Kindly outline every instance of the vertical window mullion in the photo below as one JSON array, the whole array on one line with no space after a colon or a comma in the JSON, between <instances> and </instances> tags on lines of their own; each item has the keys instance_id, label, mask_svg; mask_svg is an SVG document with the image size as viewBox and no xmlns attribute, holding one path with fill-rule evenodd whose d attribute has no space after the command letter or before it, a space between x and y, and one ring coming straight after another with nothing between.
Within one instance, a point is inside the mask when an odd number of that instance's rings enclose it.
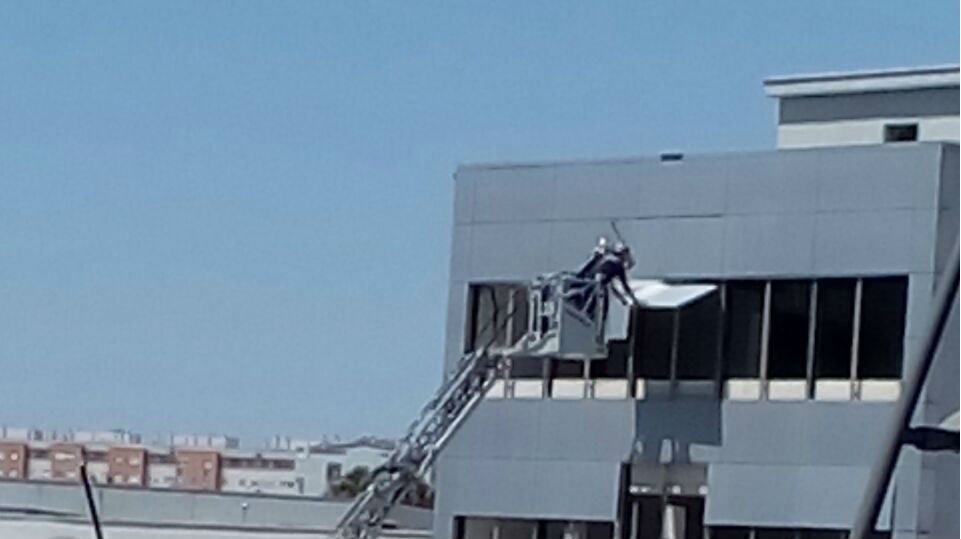
<instances>
[{"instance_id":1,"label":"vertical window mullion","mask_svg":"<svg viewBox=\"0 0 961 539\"><path fill-rule=\"evenodd\" d=\"M814 398L815 394L815 379L814 372L815 350L815 343L817 319L818 282L813 280L809 289L809 305L808 336L806 366L806 373L807 395L809 399Z\"/></svg>"},{"instance_id":2,"label":"vertical window mullion","mask_svg":"<svg viewBox=\"0 0 961 539\"><path fill-rule=\"evenodd\" d=\"M508 291L507 296L507 303L504 315L506 318L504 328L504 347L506 348L511 346L513 337L514 321L514 307L516 296L518 290L515 286L507 285L506 287Z\"/></svg>"},{"instance_id":3,"label":"vertical window mullion","mask_svg":"<svg viewBox=\"0 0 961 539\"><path fill-rule=\"evenodd\" d=\"M863 279L858 279L855 286L851 349L851 354L850 363L851 367L850 374L850 380L853 384L857 379L859 347L862 308L863 286Z\"/></svg>"},{"instance_id":4,"label":"vertical window mullion","mask_svg":"<svg viewBox=\"0 0 961 539\"><path fill-rule=\"evenodd\" d=\"M541 397L545 399L552 397L552 383L551 362L550 358L546 357L542 359L541 377L542 381L541 392Z\"/></svg>"},{"instance_id":5,"label":"vertical window mullion","mask_svg":"<svg viewBox=\"0 0 961 539\"><path fill-rule=\"evenodd\" d=\"M768 359L770 328L771 292L771 281L765 281L762 310L760 361L759 372L762 398L767 398Z\"/></svg>"},{"instance_id":6,"label":"vertical window mullion","mask_svg":"<svg viewBox=\"0 0 961 539\"><path fill-rule=\"evenodd\" d=\"M583 369L582 373L583 377L583 392L582 396L585 400L593 397L593 389L591 377L591 367L592 361L583 361Z\"/></svg>"},{"instance_id":7,"label":"vertical window mullion","mask_svg":"<svg viewBox=\"0 0 961 539\"><path fill-rule=\"evenodd\" d=\"M725 343L727 339L726 331L727 325L727 283L719 283L718 293L720 298L720 314L718 318L717 331L718 331L717 346L715 362L715 375L716 393L719 398L723 399L724 395Z\"/></svg>"},{"instance_id":8,"label":"vertical window mullion","mask_svg":"<svg viewBox=\"0 0 961 539\"><path fill-rule=\"evenodd\" d=\"M680 308L675 308L672 318L672 333L670 353L669 375L670 383L672 387L677 384L678 378L677 371L678 373L678 354L680 331Z\"/></svg>"}]
</instances>

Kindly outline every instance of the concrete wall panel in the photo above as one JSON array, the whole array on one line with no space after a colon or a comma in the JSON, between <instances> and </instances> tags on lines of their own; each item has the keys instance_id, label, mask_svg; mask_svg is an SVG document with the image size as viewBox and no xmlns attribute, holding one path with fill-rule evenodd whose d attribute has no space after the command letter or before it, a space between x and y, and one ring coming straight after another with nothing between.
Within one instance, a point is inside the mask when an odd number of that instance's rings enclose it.
<instances>
[{"instance_id":1,"label":"concrete wall panel","mask_svg":"<svg viewBox=\"0 0 961 539\"><path fill-rule=\"evenodd\" d=\"M724 220L723 275L735 276L772 275L778 274L797 275L810 274L814 268L815 225L811 214L766 214L758 215L727 216Z\"/></svg>"}]
</instances>

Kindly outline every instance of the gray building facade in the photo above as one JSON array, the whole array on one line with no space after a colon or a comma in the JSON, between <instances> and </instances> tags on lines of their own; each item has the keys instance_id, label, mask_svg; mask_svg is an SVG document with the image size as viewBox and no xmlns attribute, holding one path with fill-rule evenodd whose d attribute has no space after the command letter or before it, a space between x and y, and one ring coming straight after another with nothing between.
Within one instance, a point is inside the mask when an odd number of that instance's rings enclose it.
<instances>
[{"instance_id":1,"label":"gray building facade","mask_svg":"<svg viewBox=\"0 0 961 539\"><path fill-rule=\"evenodd\" d=\"M676 313L632 311L628 339L610 343L610 357L589 366L560 361L515 366L455 435L435 466L437 493L434 528L436 538L687 537L843 537L851 523L883 430L899 393L903 364L912 358L946 257L958 235L958 146L952 142L889 143L660 158L464 166L456 172L445 369L478 341L480 314L524 302L513 297L536 274L577 267L600 236L612 236L612 219L636 255L631 278L717 284L717 292ZM958 536L958 457L953 454L926 454L905 450L878 525L891 538ZM958 409L958 307L916 420L935 425ZM522 307L503 315L511 317L527 316Z\"/></svg>"}]
</instances>

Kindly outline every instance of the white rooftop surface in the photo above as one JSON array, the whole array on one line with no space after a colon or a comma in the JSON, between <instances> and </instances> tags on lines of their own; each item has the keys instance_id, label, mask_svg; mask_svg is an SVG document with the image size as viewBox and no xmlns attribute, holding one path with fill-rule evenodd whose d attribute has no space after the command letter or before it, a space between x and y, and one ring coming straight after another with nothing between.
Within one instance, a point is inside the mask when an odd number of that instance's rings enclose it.
<instances>
[{"instance_id":1,"label":"white rooftop surface","mask_svg":"<svg viewBox=\"0 0 961 539\"><path fill-rule=\"evenodd\" d=\"M764 85L767 95L774 97L797 97L802 96L923 89L927 88L958 87L961 80L957 64L916 68L902 68L866 71L838 72L777 77L766 80Z\"/></svg>"},{"instance_id":2,"label":"white rooftop surface","mask_svg":"<svg viewBox=\"0 0 961 539\"><path fill-rule=\"evenodd\" d=\"M315 539L332 538L334 533L324 533L316 531L297 531L242 529L215 529L125 526L109 525L103 527L104 537L110 539L186 539L190 538L205 539ZM92 528L86 524L37 520L8 520L0 519L0 537L22 539L89 539L94 536ZM428 532L411 532L400 530L390 530L382 533L384 539L397 538L429 538Z\"/></svg>"}]
</instances>

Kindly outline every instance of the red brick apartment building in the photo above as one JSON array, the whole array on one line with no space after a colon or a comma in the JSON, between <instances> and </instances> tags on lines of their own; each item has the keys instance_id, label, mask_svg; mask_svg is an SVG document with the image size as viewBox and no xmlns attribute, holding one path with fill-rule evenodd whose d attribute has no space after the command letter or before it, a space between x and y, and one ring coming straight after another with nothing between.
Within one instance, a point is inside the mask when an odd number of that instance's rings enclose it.
<instances>
[{"instance_id":1,"label":"red brick apartment building","mask_svg":"<svg viewBox=\"0 0 961 539\"><path fill-rule=\"evenodd\" d=\"M110 484L143 486L147 484L147 453L144 447L108 447L107 454L108 465L107 482Z\"/></svg>"},{"instance_id":2,"label":"red brick apartment building","mask_svg":"<svg viewBox=\"0 0 961 539\"><path fill-rule=\"evenodd\" d=\"M349 443L310 445L295 449L277 447L258 451L243 450L237 447L193 445L194 440L184 437L183 444L157 445L142 445L138 439L106 440L92 436L48 437L19 428L6 438L0 426L0 481L18 481L25 480L75 482L80 480L80 465L86 463L88 476L93 483L135 488L150 488L259 493L260 494L322 496L328 494L330 484L351 467L362 466L371 468L380 464L389 452L389 442L363 439Z\"/></svg>"},{"instance_id":3,"label":"red brick apartment building","mask_svg":"<svg viewBox=\"0 0 961 539\"><path fill-rule=\"evenodd\" d=\"M50 461L50 478L54 480L65 480L74 481L79 479L79 469L85 458L85 454L84 445L77 443L53 443L47 450L47 455Z\"/></svg>"},{"instance_id":4,"label":"red brick apartment building","mask_svg":"<svg viewBox=\"0 0 961 539\"><path fill-rule=\"evenodd\" d=\"M199 449L180 449L175 452L177 467L178 486L182 488L202 490L219 490L221 486L221 455L219 451Z\"/></svg>"},{"instance_id":5,"label":"red brick apartment building","mask_svg":"<svg viewBox=\"0 0 961 539\"><path fill-rule=\"evenodd\" d=\"M10 442L4 442L0 441L0 478L23 479L28 477L28 467L29 449L26 443Z\"/></svg>"}]
</instances>

